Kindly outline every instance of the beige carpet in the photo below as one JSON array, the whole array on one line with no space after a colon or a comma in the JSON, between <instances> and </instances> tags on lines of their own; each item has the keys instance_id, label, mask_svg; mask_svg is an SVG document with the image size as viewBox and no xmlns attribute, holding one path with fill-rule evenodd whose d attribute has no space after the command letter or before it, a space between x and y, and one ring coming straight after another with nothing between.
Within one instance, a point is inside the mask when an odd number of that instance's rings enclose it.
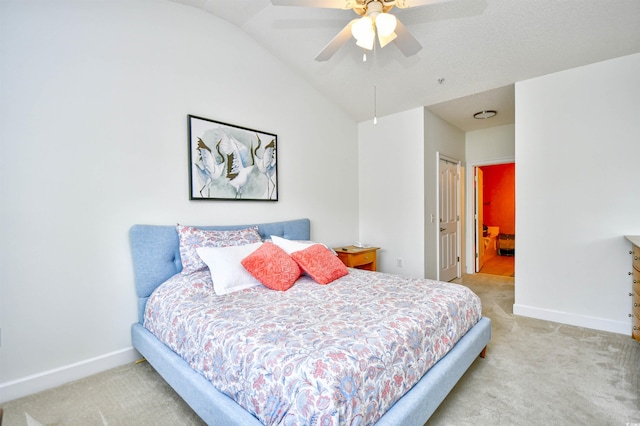
<instances>
[{"instance_id":1,"label":"beige carpet","mask_svg":"<svg viewBox=\"0 0 640 426\"><path fill-rule=\"evenodd\" d=\"M514 302L513 278L482 274L478 274L457 280L473 289L482 298L484 314L493 320L493 336L485 359L477 359L429 421L427 425L602 425L623 426L640 422L640 344L625 336L514 316L511 309ZM127 365L54 389L6 403L4 407L4 426L75 425L203 425L191 410L146 363Z\"/></svg>"},{"instance_id":2,"label":"beige carpet","mask_svg":"<svg viewBox=\"0 0 640 426\"><path fill-rule=\"evenodd\" d=\"M511 312L514 301L513 278L480 274L456 280L473 289L483 300L483 314L492 319L492 338L485 359L476 361L429 421L429 425L618 425L640 423L640 344L628 336L598 331L516 316Z\"/></svg>"}]
</instances>

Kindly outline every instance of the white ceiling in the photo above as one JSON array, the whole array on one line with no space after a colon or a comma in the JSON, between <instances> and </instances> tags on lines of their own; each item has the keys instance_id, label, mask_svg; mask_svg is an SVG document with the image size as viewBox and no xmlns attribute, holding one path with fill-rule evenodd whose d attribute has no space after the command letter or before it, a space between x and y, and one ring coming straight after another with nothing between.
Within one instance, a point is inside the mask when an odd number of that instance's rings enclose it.
<instances>
[{"instance_id":1,"label":"white ceiling","mask_svg":"<svg viewBox=\"0 0 640 426\"><path fill-rule=\"evenodd\" d=\"M406 9L393 8L393 12L424 47L418 54L407 59L393 43L368 55L368 62L362 62L362 50L351 40L326 62L317 62L313 59L333 37L351 20L358 16L350 10L273 6L269 0L170 0L202 9L236 25L277 57L299 72L313 85L358 122L373 118L374 85L377 93L377 115L382 116L423 106L465 131L514 123L514 82L634 53L640 52L640 0L454 0ZM485 108L499 111L495 118L487 120L473 120L472 114Z\"/></svg>"}]
</instances>

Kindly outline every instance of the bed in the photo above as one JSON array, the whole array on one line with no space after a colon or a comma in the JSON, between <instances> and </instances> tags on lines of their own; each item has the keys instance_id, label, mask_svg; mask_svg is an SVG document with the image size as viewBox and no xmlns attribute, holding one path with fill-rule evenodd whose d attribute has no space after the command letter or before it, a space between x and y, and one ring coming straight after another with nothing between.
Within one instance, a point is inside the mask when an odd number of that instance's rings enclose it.
<instances>
[{"instance_id":1,"label":"bed","mask_svg":"<svg viewBox=\"0 0 640 426\"><path fill-rule=\"evenodd\" d=\"M321 286L308 274L303 274L288 291L275 291L257 286L221 296L215 296L209 275L203 270L184 276L177 226L135 225L129 230L140 318L131 328L133 346L206 423L212 425L315 424L340 424L345 418L354 423L384 425L423 425L478 356L483 356L491 335L491 320L471 311L478 308L453 306L454 314L417 315L415 319L401 315L390 323L392 328L411 321L427 324L444 323L456 317L470 329L454 332L451 323L435 338L406 337L410 350L400 350L400 356L390 355L395 363L402 357L416 361L404 371L385 372L375 348L384 342L384 332L377 328L379 317L365 329L345 328L328 343L321 343L312 332L327 334L328 327L294 333L295 340L287 341L287 331L306 326L304 318L326 312L329 317L317 320L317 324L329 325L333 317L332 307L349 314L354 323L369 321L365 314L384 311L371 305L378 302L385 310L390 298L384 295L376 302L348 302L348 294L382 292L386 285L396 286L393 309L385 311L385 321L412 303L401 300L401 295L415 287L421 291L427 288L437 294L452 286L462 298L478 297L461 286L425 280L402 278L394 284L395 275L349 269L349 273ZM239 332L227 332L232 341L222 341L209 330L208 339L183 336L161 340L157 336L180 319L203 330L203 313L194 310L172 315L158 313L157 301L167 299L169 303L178 303L172 298L188 300L190 310L193 305L217 306L208 313L235 318L234 328L240 324L255 327ZM266 312L246 314L250 301L262 301L257 308L265 310L265 300L270 304L283 302L297 322L284 327L285 333L264 333L276 346L267 349L255 346L255 341L244 336L259 334L263 331L241 315L250 315L258 321ZM310 241L310 222L307 218L288 221L250 225L196 227L206 231L233 231L255 226L263 240L278 236L288 241ZM329 397L349 404L328 409L325 417L308 410L327 407L327 394L310 395L324 385L316 373L350 368L352 379L335 384ZM253 355L262 352L276 355L278 366L263 375L249 369ZM418 347L431 341L454 345L445 354L425 356L433 361L433 366L419 358ZM285 397L275 402L263 401L262 409L245 406L258 396L286 391L298 395L283 409ZM231 352L242 361L226 362L221 355L207 360L204 353L190 352L198 344L215 352ZM392 378L381 393L368 380L386 374ZM346 357L335 348L339 339L365 339L351 343ZM263 376L274 376L279 375L274 392L264 387ZM292 306L293 299L302 297L309 301L309 305L299 309ZM294 368L287 369L291 365L304 376L294 380L287 376ZM238 355L238 345L253 348L250 354ZM192 293L176 296L177 292L167 290L171 285ZM155 324L149 318L169 318L169 325ZM302 350L310 341L314 351ZM321 306L324 300L322 311L313 312L314 306ZM281 318L285 309L274 308ZM196 371L198 364L211 367ZM189 348L183 355L178 354L184 346ZM352 366L345 364L345 358L351 358ZM197 340L197 344L182 344L190 340ZM314 367L313 372L304 369L305 365ZM181 280L186 280L191 284L184 286ZM356 360L356 354L362 354L363 358ZM398 364L388 363L397 370ZM332 302L344 299L344 304ZM363 377L357 375L359 366Z\"/></svg>"},{"instance_id":2,"label":"bed","mask_svg":"<svg viewBox=\"0 0 640 426\"><path fill-rule=\"evenodd\" d=\"M498 236L498 254L501 256L515 256L515 234L510 234L500 233Z\"/></svg>"}]
</instances>

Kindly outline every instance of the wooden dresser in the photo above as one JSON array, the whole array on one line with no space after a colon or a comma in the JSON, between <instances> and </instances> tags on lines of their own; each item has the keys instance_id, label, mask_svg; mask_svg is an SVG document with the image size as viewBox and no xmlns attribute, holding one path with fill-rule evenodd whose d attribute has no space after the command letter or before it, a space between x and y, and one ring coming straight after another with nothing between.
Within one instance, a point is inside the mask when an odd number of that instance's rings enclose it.
<instances>
[{"instance_id":1,"label":"wooden dresser","mask_svg":"<svg viewBox=\"0 0 640 426\"><path fill-rule=\"evenodd\" d=\"M377 271L377 265L376 252L380 247L362 247L350 246L335 247L334 249L337 253L340 260L348 267L373 271Z\"/></svg>"},{"instance_id":2,"label":"wooden dresser","mask_svg":"<svg viewBox=\"0 0 640 426\"><path fill-rule=\"evenodd\" d=\"M625 236L632 244L632 251L629 252L632 254L632 269L629 273L632 277L632 291L629 293L632 298L632 312L630 315L632 319L632 337L640 342L640 236Z\"/></svg>"}]
</instances>

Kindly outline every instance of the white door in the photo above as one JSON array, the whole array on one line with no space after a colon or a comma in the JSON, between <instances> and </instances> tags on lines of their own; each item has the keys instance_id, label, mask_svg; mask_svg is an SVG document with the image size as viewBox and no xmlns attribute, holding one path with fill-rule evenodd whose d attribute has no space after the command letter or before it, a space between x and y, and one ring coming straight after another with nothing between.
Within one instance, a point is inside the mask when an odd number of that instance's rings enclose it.
<instances>
[{"instance_id":1,"label":"white door","mask_svg":"<svg viewBox=\"0 0 640 426\"><path fill-rule=\"evenodd\" d=\"M483 226L484 222L483 217L483 172L479 167L475 167L474 189L475 197L475 210L474 214L475 222L475 272L479 272L484 264L485 258L485 248L483 234Z\"/></svg>"},{"instance_id":2,"label":"white door","mask_svg":"<svg viewBox=\"0 0 640 426\"><path fill-rule=\"evenodd\" d=\"M459 224L460 220L459 211L459 164L454 163L440 158L439 165L439 266L439 280L444 281L451 281L459 276Z\"/></svg>"}]
</instances>

